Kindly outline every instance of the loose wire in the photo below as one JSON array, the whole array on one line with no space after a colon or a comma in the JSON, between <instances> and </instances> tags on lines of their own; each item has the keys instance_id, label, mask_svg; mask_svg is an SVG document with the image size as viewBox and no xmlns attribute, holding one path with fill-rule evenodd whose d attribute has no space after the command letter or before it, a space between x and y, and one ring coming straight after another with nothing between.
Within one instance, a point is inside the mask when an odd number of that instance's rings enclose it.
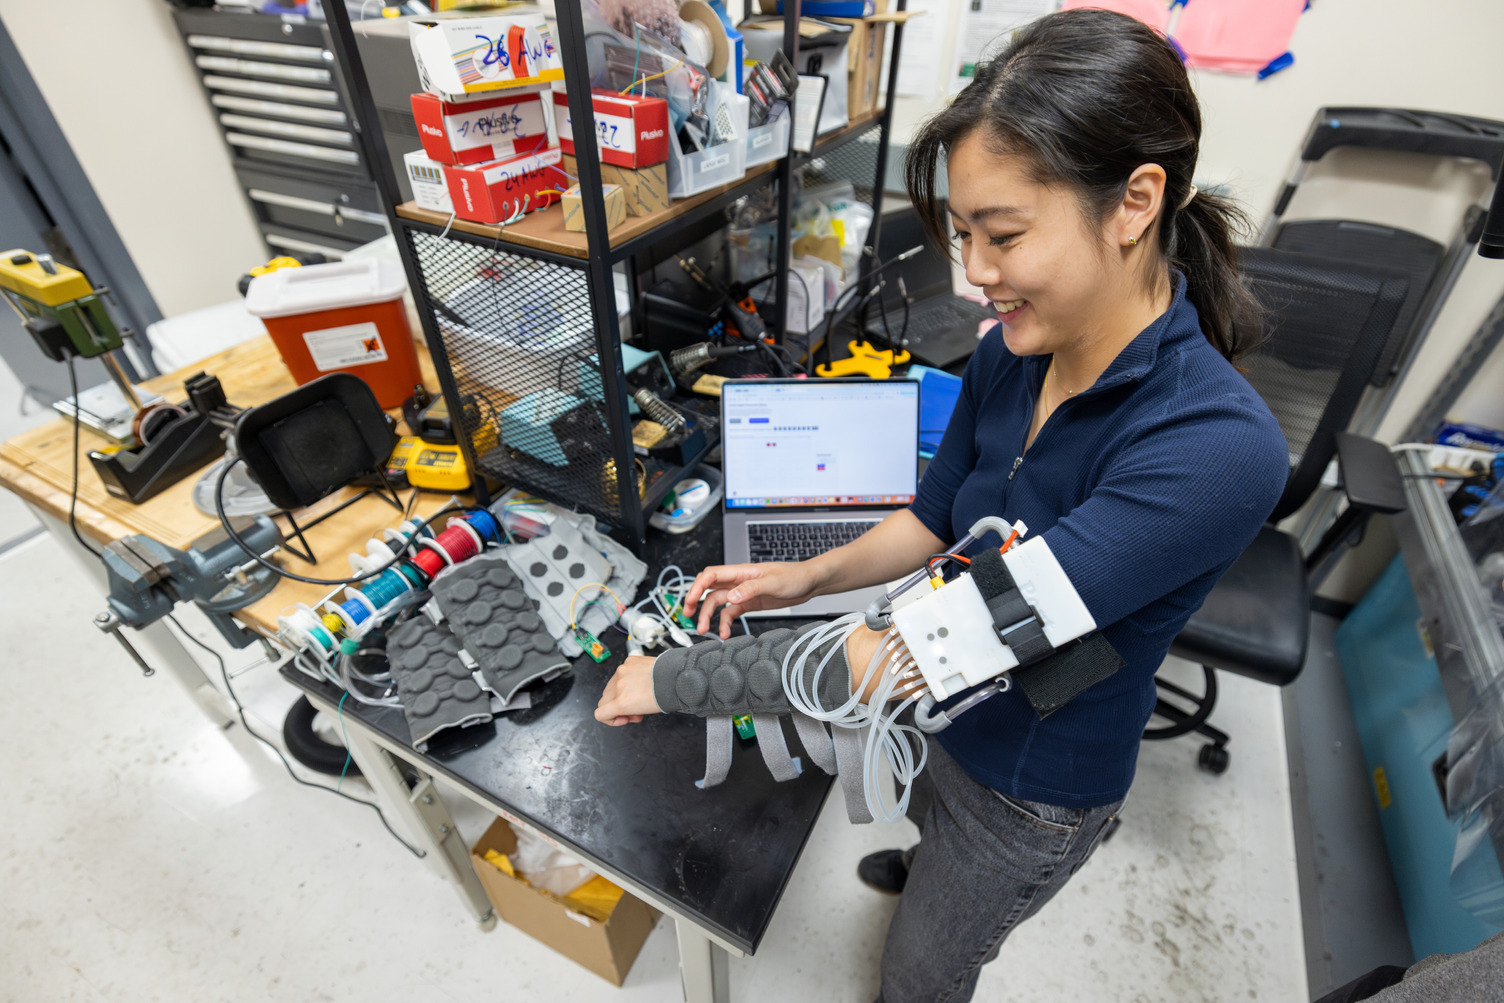
<instances>
[{"instance_id":1,"label":"loose wire","mask_svg":"<svg viewBox=\"0 0 1504 1003\"><path fill-rule=\"evenodd\" d=\"M393 829L378 805L345 793L337 789L303 779L295 773L287 759L276 745L251 728L248 722L243 705L234 691L223 657L214 649L199 639L182 625L170 612L166 617L184 637L211 655L218 664L221 677L228 695L246 732L273 752L295 782L305 786L329 792L354 803L366 806L374 811L393 838L417 858L426 857L426 852L413 847ZM349 755L347 743L347 765Z\"/></svg>"},{"instance_id":2,"label":"loose wire","mask_svg":"<svg viewBox=\"0 0 1504 1003\"><path fill-rule=\"evenodd\" d=\"M80 479L79 474L80 416L81 410L74 356L68 352L66 359L74 405L74 417L72 457L72 480L68 518L68 524L73 535L80 545L96 557L103 560L103 553L87 542L78 529L76 522L76 507Z\"/></svg>"},{"instance_id":3,"label":"loose wire","mask_svg":"<svg viewBox=\"0 0 1504 1003\"><path fill-rule=\"evenodd\" d=\"M575 613L575 603L581 593L588 589L592 589L608 594L617 604L619 613L627 608L617 594L605 585L600 583L587 583L576 590L571 599L569 610L570 628L575 628L577 624ZM598 599L586 604L585 610L589 608Z\"/></svg>"},{"instance_id":4,"label":"loose wire","mask_svg":"<svg viewBox=\"0 0 1504 1003\"><path fill-rule=\"evenodd\" d=\"M416 531L397 548L393 558L389 562L355 577L344 579L321 579L305 576L289 571L270 561L252 548L232 527L224 508L223 487L229 473L236 465L244 461L244 456L239 456L223 466L216 481L214 493L215 510L227 537L255 562L284 578L325 587L353 586L377 577L402 561L407 551L417 542L419 535ZM474 506L450 505L428 517L417 520L418 527L429 525L439 517L453 512L474 511Z\"/></svg>"}]
</instances>

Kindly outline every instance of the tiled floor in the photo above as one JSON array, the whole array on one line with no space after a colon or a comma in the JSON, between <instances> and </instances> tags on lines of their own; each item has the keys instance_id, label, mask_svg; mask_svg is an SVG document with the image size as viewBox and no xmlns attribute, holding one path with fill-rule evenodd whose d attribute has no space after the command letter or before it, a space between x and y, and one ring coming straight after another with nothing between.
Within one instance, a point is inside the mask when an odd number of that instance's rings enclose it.
<instances>
[{"instance_id":1,"label":"tiled floor","mask_svg":"<svg viewBox=\"0 0 1504 1003\"><path fill-rule=\"evenodd\" d=\"M0 770L6 778L6 810L0 813L0 998L19 1000L414 1001L679 1000L673 926L661 921L620 991L506 926L479 933L451 889L388 837L368 810L294 784L240 726L221 731L163 674L144 680L111 641L88 625L101 600L54 540L44 535L0 554L0 622L5 626L5 699L0 702ZM1122 829L1039 916L1018 931L980 981L978 1000L1299 1001L1306 997L1278 695L1273 689L1227 677L1218 719L1234 736L1232 769L1219 779L1196 770L1191 741L1146 745ZM853 864L866 851L910 842L912 827L850 826L832 799L757 957L732 960L734 999L867 1001L875 997L881 941L894 901L863 888ZM256 720L278 722L291 690L262 665L235 679ZM29 528L31 517L0 496L0 543ZM458 795L450 799L463 832L476 835L488 821ZM190 612L182 619L207 638L207 623ZM256 657L237 652L234 666Z\"/></svg>"}]
</instances>

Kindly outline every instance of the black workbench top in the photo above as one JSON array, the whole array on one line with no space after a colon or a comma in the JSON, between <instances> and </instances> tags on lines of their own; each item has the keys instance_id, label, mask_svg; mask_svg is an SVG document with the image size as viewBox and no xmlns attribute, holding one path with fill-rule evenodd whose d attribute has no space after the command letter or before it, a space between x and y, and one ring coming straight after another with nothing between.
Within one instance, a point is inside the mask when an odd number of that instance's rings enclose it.
<instances>
[{"instance_id":1,"label":"black workbench top","mask_svg":"<svg viewBox=\"0 0 1504 1003\"><path fill-rule=\"evenodd\" d=\"M677 715L652 715L639 724L612 728L596 722L592 714L607 681L624 654L624 635L614 629L602 636L614 655L603 665L581 656L571 673L545 687L558 702L541 710L499 715L492 723L438 734L421 757L425 767L501 806L551 836L584 861L618 871L661 895L746 952L756 951L833 781L815 768L788 784L773 782L756 747L738 744L727 782L709 790L694 787L705 766L705 726L701 719ZM652 531L645 555L650 586L661 568L676 563L689 575L722 558L722 540L719 516L714 513L698 529L678 537ZM410 746L410 733L400 710L357 705L347 699L343 710L399 743ZM338 702L341 690L285 665L281 674L299 688Z\"/></svg>"}]
</instances>

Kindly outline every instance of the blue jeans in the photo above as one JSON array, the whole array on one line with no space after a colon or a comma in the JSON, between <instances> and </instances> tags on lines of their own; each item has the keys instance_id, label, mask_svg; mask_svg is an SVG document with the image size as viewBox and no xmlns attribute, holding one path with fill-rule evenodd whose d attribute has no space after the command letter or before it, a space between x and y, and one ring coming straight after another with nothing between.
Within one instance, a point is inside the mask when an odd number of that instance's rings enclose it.
<instances>
[{"instance_id":1,"label":"blue jeans","mask_svg":"<svg viewBox=\"0 0 1504 1003\"><path fill-rule=\"evenodd\" d=\"M930 742L927 768L916 781L907 816L921 828L922 841L908 852L909 877L886 937L882 959L882 1003L947 1003L971 999L983 964L996 958L1006 936L1058 892L1094 851L1123 802L1087 809L1056 806L1009 798L973 779L935 741Z\"/></svg>"}]
</instances>

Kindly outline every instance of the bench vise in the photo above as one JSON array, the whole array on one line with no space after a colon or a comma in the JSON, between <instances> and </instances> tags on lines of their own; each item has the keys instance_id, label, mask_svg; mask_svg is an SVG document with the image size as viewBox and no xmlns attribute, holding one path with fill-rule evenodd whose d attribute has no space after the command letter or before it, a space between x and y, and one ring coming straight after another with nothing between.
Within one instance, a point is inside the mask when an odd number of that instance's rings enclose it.
<instances>
[{"instance_id":1,"label":"bench vise","mask_svg":"<svg viewBox=\"0 0 1504 1003\"><path fill-rule=\"evenodd\" d=\"M154 672L121 632L121 627L143 628L170 614L179 602L195 602L232 646L241 649L261 639L240 625L229 615L268 594L277 583L278 575L250 558L219 527L192 542L187 550L178 550L139 533L110 543L103 553L109 588L108 609L94 617L95 626L115 636L146 676ZM232 520L236 533L265 558L280 547L283 537L277 525L264 514Z\"/></svg>"}]
</instances>

